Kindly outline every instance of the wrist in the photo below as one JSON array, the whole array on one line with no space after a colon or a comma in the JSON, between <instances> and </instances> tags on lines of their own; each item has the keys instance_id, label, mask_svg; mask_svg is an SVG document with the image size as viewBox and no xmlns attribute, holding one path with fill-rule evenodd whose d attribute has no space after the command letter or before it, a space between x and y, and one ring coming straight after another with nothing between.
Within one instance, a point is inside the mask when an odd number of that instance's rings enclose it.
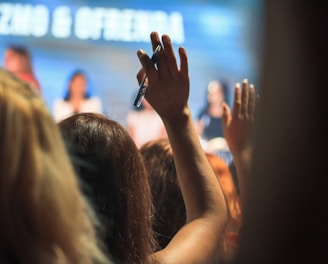
<instances>
[{"instance_id":1,"label":"wrist","mask_svg":"<svg viewBox=\"0 0 328 264\"><path fill-rule=\"evenodd\" d=\"M192 121L192 117L191 112L189 106L184 106L186 107L182 107L181 110L177 111L174 113L168 114L164 116L161 116L162 119L165 126L167 125L169 126L173 125L174 126L180 126Z\"/></svg>"}]
</instances>

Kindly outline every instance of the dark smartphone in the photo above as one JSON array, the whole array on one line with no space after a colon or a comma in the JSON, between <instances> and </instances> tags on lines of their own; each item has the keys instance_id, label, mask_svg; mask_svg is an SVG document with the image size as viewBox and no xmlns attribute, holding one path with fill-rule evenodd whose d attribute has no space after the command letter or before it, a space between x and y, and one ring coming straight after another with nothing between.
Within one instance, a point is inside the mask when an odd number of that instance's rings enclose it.
<instances>
[{"instance_id":1,"label":"dark smartphone","mask_svg":"<svg viewBox=\"0 0 328 264\"><path fill-rule=\"evenodd\" d=\"M145 82L147 77L146 75L141 82L139 88L138 93L134 101L134 104L132 104L136 107L138 107L140 106L143 99L145 95L147 86L146 88ZM158 55L161 49L161 47L159 44L154 51L152 55L151 59L154 64L154 66L157 62Z\"/></svg>"}]
</instances>

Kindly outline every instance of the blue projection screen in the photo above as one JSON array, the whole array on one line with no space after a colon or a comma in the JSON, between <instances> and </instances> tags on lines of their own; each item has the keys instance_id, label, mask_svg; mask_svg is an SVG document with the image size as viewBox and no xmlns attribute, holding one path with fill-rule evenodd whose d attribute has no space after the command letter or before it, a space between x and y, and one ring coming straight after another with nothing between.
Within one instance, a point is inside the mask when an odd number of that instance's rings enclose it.
<instances>
[{"instance_id":1,"label":"blue projection screen","mask_svg":"<svg viewBox=\"0 0 328 264\"><path fill-rule=\"evenodd\" d=\"M206 83L214 79L225 79L230 85L232 90L235 83L247 78L256 85L258 77L260 42L260 30L261 6L259 0L201 1L102 1L93 0L83 1L31 1L9 1L0 3L0 51L2 55L9 44L25 45L31 51L35 73L41 84L42 95L51 111L55 99L62 97L66 88L68 75L76 68L85 70L88 74L92 93L102 99L106 115L124 125L127 112L132 109L133 98L138 88L135 76L140 67L136 52L140 48L151 54L149 35L151 31L170 34L176 49L182 44L188 52L191 85L190 104L194 117L204 104Z\"/></svg>"}]
</instances>

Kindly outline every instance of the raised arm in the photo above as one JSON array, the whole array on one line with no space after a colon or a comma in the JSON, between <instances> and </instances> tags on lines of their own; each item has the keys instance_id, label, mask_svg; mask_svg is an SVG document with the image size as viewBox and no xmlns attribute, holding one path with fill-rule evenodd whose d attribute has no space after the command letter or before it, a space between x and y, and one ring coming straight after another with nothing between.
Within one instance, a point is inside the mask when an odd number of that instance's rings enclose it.
<instances>
[{"instance_id":1,"label":"raised arm","mask_svg":"<svg viewBox=\"0 0 328 264\"><path fill-rule=\"evenodd\" d=\"M162 263L213 263L217 250L219 239L223 232L227 216L224 197L220 186L200 144L198 136L195 130L188 102L189 92L189 80L187 55L184 48L179 47L180 65L179 70L170 39L167 35L162 35L162 44L157 33L153 32L151 38L153 49L159 44L163 46L159 56L156 69L147 55L142 51L138 51L138 55L144 70L138 73L138 80L145 72L148 77L148 84L146 98L163 120L173 151L177 174L185 204L187 216L187 223L174 237L166 248L154 254L155 261Z\"/></svg>"},{"instance_id":2,"label":"raised arm","mask_svg":"<svg viewBox=\"0 0 328 264\"><path fill-rule=\"evenodd\" d=\"M246 188L249 176L249 169L251 161L252 147L252 137L251 133L253 128L255 111L255 93L253 85L248 85L248 81L245 79L240 88L240 84L236 84L234 96L234 100L232 114L228 105L224 104L223 124L224 134L231 152L233 156L236 168L238 179L242 203L244 203L247 195L247 188Z\"/></svg>"}]
</instances>

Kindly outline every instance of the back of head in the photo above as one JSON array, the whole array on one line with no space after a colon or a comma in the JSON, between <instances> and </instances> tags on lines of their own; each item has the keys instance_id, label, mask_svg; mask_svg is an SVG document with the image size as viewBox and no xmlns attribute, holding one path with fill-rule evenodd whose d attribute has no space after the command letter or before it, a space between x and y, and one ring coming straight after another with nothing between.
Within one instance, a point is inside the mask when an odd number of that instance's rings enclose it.
<instances>
[{"instance_id":1,"label":"back of head","mask_svg":"<svg viewBox=\"0 0 328 264\"><path fill-rule=\"evenodd\" d=\"M152 251L151 241L152 237L150 222L151 207L149 186L141 155L127 131L118 123L109 119L102 115L90 113L83 113L68 118L60 122L60 127L77 172L81 179L84 190L88 195L102 217L107 230L105 240L110 254L121 263L145 263L147 257Z\"/></svg>"},{"instance_id":2,"label":"back of head","mask_svg":"<svg viewBox=\"0 0 328 264\"><path fill-rule=\"evenodd\" d=\"M154 207L154 213L153 229L160 248L165 248L175 234L186 222L186 214L185 207L178 180L175 167L173 153L168 138L150 141L142 146L140 151L143 156L149 179L152 195ZM206 154L211 166L216 174L218 179L221 183L226 200L229 213L229 221L227 225L226 232L222 238L218 247L218 259L221 261L231 259L235 252L237 246L230 239L230 233L238 233L241 220L241 215L238 197L227 165L222 159L212 154Z\"/></svg>"},{"instance_id":3,"label":"back of head","mask_svg":"<svg viewBox=\"0 0 328 264\"><path fill-rule=\"evenodd\" d=\"M228 220L226 224L225 233L222 237L220 243L218 252L219 254L219 262L232 260L237 250L238 240L239 233L242 220L242 216L240 204L240 199L235 187L230 170L228 166L224 160L214 154L210 153L206 153L207 158L218 179L225 197L226 202L227 206L228 216Z\"/></svg>"},{"instance_id":4,"label":"back of head","mask_svg":"<svg viewBox=\"0 0 328 264\"><path fill-rule=\"evenodd\" d=\"M41 97L29 86L4 70L0 70L0 172L0 263L54 263L61 260L71 263L90 263L94 260L105 261L105 259L98 249L90 221L85 212L87 208L80 194L76 180L67 155L58 129Z\"/></svg>"},{"instance_id":5,"label":"back of head","mask_svg":"<svg viewBox=\"0 0 328 264\"><path fill-rule=\"evenodd\" d=\"M235 185L229 168L225 161L218 156L214 154L210 153L206 153L207 158L219 181L221 186L228 205L228 209L231 219L234 223L235 228L239 228L240 222L241 213L239 197L237 193Z\"/></svg>"},{"instance_id":6,"label":"back of head","mask_svg":"<svg viewBox=\"0 0 328 264\"><path fill-rule=\"evenodd\" d=\"M165 248L166 246L178 230L185 224L186 218L185 208L176 173L172 150L168 139L161 139L157 140L151 141L142 146L140 150L144 160L148 175L152 194L155 214L153 224L153 229L160 248Z\"/></svg>"}]
</instances>

